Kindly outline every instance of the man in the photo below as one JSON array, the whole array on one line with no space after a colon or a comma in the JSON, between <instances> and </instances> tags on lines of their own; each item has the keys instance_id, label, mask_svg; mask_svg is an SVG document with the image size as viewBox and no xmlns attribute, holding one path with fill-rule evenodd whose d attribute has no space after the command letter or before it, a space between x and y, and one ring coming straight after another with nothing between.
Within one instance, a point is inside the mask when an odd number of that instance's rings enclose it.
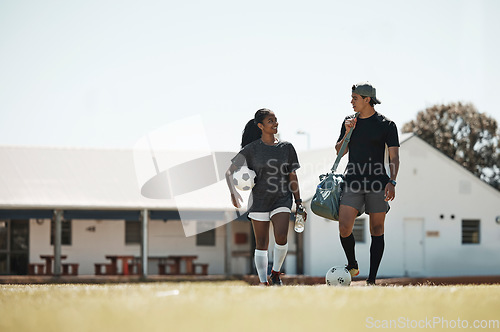
<instances>
[{"instance_id":1,"label":"man","mask_svg":"<svg viewBox=\"0 0 500 332\"><path fill-rule=\"evenodd\" d=\"M396 179L399 167L399 142L396 124L375 110L373 106L380 103L376 96L376 90L369 82L363 82L352 86L352 98L351 103L355 112L359 113L358 117L348 116L341 128L341 133L336 145L337 154L349 130L354 130L345 152L349 151L349 161L346 170L346 183L340 203L339 224L340 240L348 261L347 268L352 276L359 275L359 270L355 255L355 241L352 231L358 213L366 212L369 216L371 237L369 277L366 281L367 285L374 285L377 273L384 250L384 223L386 215L390 208L388 202L395 198ZM386 145L388 149L390 175L387 174L384 163L386 150Z\"/></svg>"}]
</instances>

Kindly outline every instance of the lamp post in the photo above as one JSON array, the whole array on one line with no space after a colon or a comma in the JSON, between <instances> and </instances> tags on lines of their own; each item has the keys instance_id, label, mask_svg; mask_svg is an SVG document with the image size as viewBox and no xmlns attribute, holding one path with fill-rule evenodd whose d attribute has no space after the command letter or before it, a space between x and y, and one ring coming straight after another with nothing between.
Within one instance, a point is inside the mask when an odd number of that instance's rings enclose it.
<instances>
[{"instance_id":1,"label":"lamp post","mask_svg":"<svg viewBox=\"0 0 500 332\"><path fill-rule=\"evenodd\" d=\"M309 151L310 147L310 135L309 133L302 130L298 130L297 133L297 134L302 135L306 135L307 137L307 148Z\"/></svg>"}]
</instances>

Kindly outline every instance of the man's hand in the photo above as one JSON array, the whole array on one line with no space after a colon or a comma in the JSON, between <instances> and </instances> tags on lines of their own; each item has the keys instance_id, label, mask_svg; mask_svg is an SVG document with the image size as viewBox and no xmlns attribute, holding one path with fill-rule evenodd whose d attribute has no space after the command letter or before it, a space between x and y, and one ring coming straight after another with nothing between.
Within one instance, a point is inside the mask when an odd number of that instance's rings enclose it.
<instances>
[{"instance_id":1,"label":"man's hand","mask_svg":"<svg viewBox=\"0 0 500 332\"><path fill-rule=\"evenodd\" d=\"M346 135L352 129L354 129L357 122L357 117L356 117L352 119L347 119L346 118L345 123Z\"/></svg>"},{"instance_id":2,"label":"man's hand","mask_svg":"<svg viewBox=\"0 0 500 332\"><path fill-rule=\"evenodd\" d=\"M395 196L395 187L393 184L389 183L387 183L387 184L385 187L385 201L390 201L394 200Z\"/></svg>"}]
</instances>

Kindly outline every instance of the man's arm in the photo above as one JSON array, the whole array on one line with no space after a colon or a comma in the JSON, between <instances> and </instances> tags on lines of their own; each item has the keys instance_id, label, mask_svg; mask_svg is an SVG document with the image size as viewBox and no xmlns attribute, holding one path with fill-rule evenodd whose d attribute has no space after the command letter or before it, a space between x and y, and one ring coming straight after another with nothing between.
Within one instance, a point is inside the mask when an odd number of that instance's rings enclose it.
<instances>
[{"instance_id":1,"label":"man's arm","mask_svg":"<svg viewBox=\"0 0 500 332\"><path fill-rule=\"evenodd\" d=\"M343 139L336 144L335 147L337 154L338 156L341 147L346 137L345 135L343 138ZM343 155L342 155L343 157L346 153L347 155L348 149L349 151L349 146L347 145Z\"/></svg>"},{"instance_id":2,"label":"man's arm","mask_svg":"<svg viewBox=\"0 0 500 332\"><path fill-rule=\"evenodd\" d=\"M335 146L335 147L337 154L338 154L345 139L350 130L354 129L357 121L357 118L353 118L355 119L346 119L345 124L345 132L344 136L341 141L338 142ZM348 144L344 152L343 156L348 152L349 148Z\"/></svg>"},{"instance_id":3,"label":"man's arm","mask_svg":"<svg viewBox=\"0 0 500 332\"><path fill-rule=\"evenodd\" d=\"M390 180L396 181L400 163L399 158L399 147L395 146L397 147L390 147L388 148L389 152L389 160ZM392 183L388 182L385 188L385 199L386 201L390 201L394 200L395 196L395 187Z\"/></svg>"},{"instance_id":4,"label":"man's arm","mask_svg":"<svg viewBox=\"0 0 500 332\"><path fill-rule=\"evenodd\" d=\"M395 181L399 170L400 161L399 160L399 147L390 147L388 148L389 152L389 159L390 179Z\"/></svg>"}]
</instances>

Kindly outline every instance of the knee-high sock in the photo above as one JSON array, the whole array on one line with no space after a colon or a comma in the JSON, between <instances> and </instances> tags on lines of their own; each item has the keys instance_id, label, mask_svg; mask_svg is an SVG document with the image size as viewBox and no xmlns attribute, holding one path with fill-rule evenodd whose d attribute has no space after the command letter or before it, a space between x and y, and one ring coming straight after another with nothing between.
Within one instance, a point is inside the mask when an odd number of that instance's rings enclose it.
<instances>
[{"instance_id":1,"label":"knee-high sock","mask_svg":"<svg viewBox=\"0 0 500 332\"><path fill-rule=\"evenodd\" d=\"M372 240L371 239L370 256L370 270L368 279L374 281L376 278L377 273L383 254L385 243L383 234L380 236L371 236Z\"/></svg>"},{"instance_id":2,"label":"knee-high sock","mask_svg":"<svg viewBox=\"0 0 500 332\"><path fill-rule=\"evenodd\" d=\"M267 278L268 256L268 251L266 250L261 250L255 249L254 258L255 264L260 281L261 282L267 282Z\"/></svg>"},{"instance_id":3,"label":"knee-high sock","mask_svg":"<svg viewBox=\"0 0 500 332\"><path fill-rule=\"evenodd\" d=\"M352 266L357 264L355 256L355 240L353 235L352 233L347 237L343 238L345 237L340 236L341 243L348 261L348 266Z\"/></svg>"},{"instance_id":4,"label":"knee-high sock","mask_svg":"<svg viewBox=\"0 0 500 332\"><path fill-rule=\"evenodd\" d=\"M273 267L272 269L277 272L279 272L281 268L287 253L288 249L288 242L284 245L279 245L275 243L274 250L274 256Z\"/></svg>"}]
</instances>

